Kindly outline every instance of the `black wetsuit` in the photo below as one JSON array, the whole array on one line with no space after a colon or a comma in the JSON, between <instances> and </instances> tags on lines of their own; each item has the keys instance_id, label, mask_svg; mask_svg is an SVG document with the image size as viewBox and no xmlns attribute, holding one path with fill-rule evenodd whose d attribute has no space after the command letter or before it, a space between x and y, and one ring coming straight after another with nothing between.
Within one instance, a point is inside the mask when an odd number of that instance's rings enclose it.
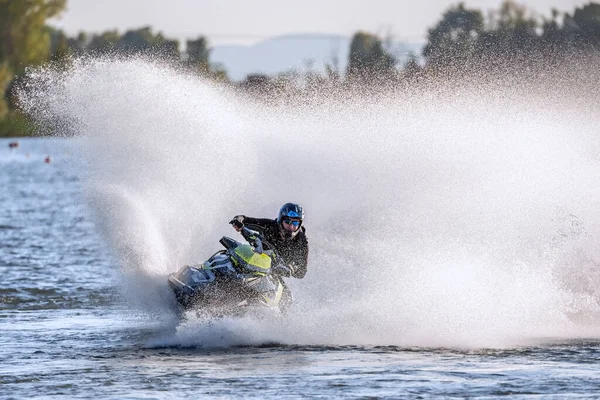
<instances>
[{"instance_id":1,"label":"black wetsuit","mask_svg":"<svg viewBox=\"0 0 600 400\"><path fill-rule=\"evenodd\" d=\"M282 237L279 225L275 219L256 218L241 216L243 225L250 224L259 226L262 230L266 241L275 247L275 249L283 259L284 264L292 270L291 276L300 279L304 277L307 270L308 248L308 244L305 232L305 228L302 226L297 234L291 239L285 239ZM253 227L249 226L250 230Z\"/></svg>"}]
</instances>

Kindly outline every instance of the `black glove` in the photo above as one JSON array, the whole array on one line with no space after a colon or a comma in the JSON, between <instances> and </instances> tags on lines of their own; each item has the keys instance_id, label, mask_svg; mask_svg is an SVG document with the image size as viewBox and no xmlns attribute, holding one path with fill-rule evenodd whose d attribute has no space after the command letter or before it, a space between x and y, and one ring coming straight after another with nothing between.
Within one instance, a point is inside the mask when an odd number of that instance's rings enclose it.
<instances>
[{"instance_id":1,"label":"black glove","mask_svg":"<svg viewBox=\"0 0 600 400\"><path fill-rule=\"evenodd\" d=\"M228 223L232 225L236 228L240 228L239 229L243 228L243 223L245 216L243 215L237 215Z\"/></svg>"}]
</instances>

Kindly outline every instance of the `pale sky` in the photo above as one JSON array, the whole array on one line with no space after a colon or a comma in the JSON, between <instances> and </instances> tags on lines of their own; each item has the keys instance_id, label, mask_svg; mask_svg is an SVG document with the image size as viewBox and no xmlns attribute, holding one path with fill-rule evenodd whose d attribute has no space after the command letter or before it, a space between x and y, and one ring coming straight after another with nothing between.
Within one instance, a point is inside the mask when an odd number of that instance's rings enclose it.
<instances>
[{"instance_id":1,"label":"pale sky","mask_svg":"<svg viewBox=\"0 0 600 400\"><path fill-rule=\"evenodd\" d=\"M121 34L128 29L151 25L156 32L161 31L166 37L180 39L182 46L186 39L192 39L202 35L208 37L211 46L228 43L249 44L274 36L297 33L330 33L350 36L359 29L385 36L389 33L398 40L409 42L425 41L427 29L435 25L445 10L460 1L438 0L298 0L294 1L284 0L67 0L68 10L59 18L50 22L73 36L80 31L95 33L117 28ZM566 0L524 0L519 2L540 15L549 16L551 8L555 8L562 12L572 12L576 6L582 6L590 1ZM501 0L465 0L466 7L481 9L485 16L488 11L499 7Z\"/></svg>"}]
</instances>

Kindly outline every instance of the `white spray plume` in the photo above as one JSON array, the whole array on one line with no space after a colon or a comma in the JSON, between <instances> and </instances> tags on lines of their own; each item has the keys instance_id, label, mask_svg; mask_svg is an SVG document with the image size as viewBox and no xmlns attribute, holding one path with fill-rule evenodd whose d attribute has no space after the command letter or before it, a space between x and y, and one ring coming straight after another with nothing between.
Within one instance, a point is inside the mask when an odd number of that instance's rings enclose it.
<instances>
[{"instance_id":1,"label":"white spray plume","mask_svg":"<svg viewBox=\"0 0 600 400\"><path fill-rule=\"evenodd\" d=\"M370 98L328 99L302 106L266 106L238 96L232 91L160 64L143 60L80 59L66 73L44 68L30 73L28 86L19 95L25 110L77 135L83 161L81 173L99 226L118 251L131 300L154 310L163 310L167 297L166 275L186 263L202 261L219 249L218 240L222 234L235 235L226 223L236 214L275 218L279 205L292 200L304 205L310 249L308 274L304 280L289 282L296 300L296 311L282 320L225 320L208 328L193 318L164 343L210 345L263 343L486 347L511 345L538 338L600 336L600 232L599 115L583 112L575 105L582 95L597 103L597 93L541 86L536 94L484 84L449 90L423 87L399 94ZM573 92L551 103L545 96ZM586 88L575 80L560 84Z\"/></svg>"}]
</instances>

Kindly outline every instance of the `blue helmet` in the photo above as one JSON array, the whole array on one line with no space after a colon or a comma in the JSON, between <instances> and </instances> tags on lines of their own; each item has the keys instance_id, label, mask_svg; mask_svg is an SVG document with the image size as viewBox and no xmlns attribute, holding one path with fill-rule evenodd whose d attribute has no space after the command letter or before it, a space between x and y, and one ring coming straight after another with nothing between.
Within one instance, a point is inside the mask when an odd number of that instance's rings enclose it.
<instances>
[{"instance_id":1,"label":"blue helmet","mask_svg":"<svg viewBox=\"0 0 600 400\"><path fill-rule=\"evenodd\" d=\"M293 203L285 203L281 208L278 215L277 220L278 224L284 233L286 233L292 239L300 230L304 217L304 213L303 209L299 204ZM289 218L300 221L300 227L294 232L290 232L283 230L282 223L285 218Z\"/></svg>"}]
</instances>

